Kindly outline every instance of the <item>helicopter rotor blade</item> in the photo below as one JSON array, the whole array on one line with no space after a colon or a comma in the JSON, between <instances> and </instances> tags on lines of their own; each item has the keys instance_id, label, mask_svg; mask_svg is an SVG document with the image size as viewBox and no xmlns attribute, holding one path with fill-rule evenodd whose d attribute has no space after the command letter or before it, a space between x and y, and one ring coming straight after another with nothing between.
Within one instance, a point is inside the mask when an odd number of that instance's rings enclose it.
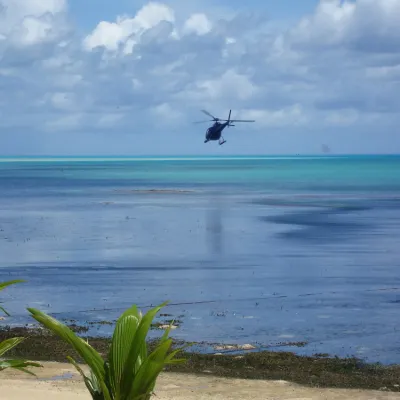
<instances>
[{"instance_id":1,"label":"helicopter rotor blade","mask_svg":"<svg viewBox=\"0 0 400 400\"><path fill-rule=\"evenodd\" d=\"M199 124L208 122L212 122L214 120L206 120L202 121L198 121L192 122L195 124Z\"/></svg>"},{"instance_id":2,"label":"helicopter rotor blade","mask_svg":"<svg viewBox=\"0 0 400 400\"><path fill-rule=\"evenodd\" d=\"M255 122L255 120L230 120L230 122Z\"/></svg>"},{"instance_id":3,"label":"helicopter rotor blade","mask_svg":"<svg viewBox=\"0 0 400 400\"><path fill-rule=\"evenodd\" d=\"M202 112L212 118L214 119L212 120L219 120L219 119L215 117L207 111L205 110L201 110Z\"/></svg>"},{"instance_id":4,"label":"helicopter rotor blade","mask_svg":"<svg viewBox=\"0 0 400 400\"><path fill-rule=\"evenodd\" d=\"M229 123L234 122L255 122L255 120L231 120L233 119L229 120ZM220 120L218 121L223 121L228 122L228 120Z\"/></svg>"}]
</instances>

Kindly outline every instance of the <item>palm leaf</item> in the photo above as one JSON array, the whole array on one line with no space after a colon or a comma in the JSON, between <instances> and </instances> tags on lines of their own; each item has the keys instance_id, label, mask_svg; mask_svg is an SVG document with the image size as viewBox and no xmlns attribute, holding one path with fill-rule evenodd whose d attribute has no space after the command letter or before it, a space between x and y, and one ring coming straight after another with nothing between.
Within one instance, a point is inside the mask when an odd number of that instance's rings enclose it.
<instances>
[{"instance_id":1,"label":"palm leaf","mask_svg":"<svg viewBox=\"0 0 400 400\"><path fill-rule=\"evenodd\" d=\"M36 376L34 373L25 369L28 367L34 366L35 367L43 367L40 363L22 360L3 360L1 361L0 362L0 371L9 368L17 369L29 374Z\"/></svg>"},{"instance_id":2,"label":"palm leaf","mask_svg":"<svg viewBox=\"0 0 400 400\"><path fill-rule=\"evenodd\" d=\"M136 361L139 355L143 350L142 347L146 346L146 338L152 322L157 313L169 302L165 302L159 306L155 307L147 312L141 320L138 328L133 342L135 345L131 347L128 359L128 362L126 366L126 370L132 370L133 365Z\"/></svg>"},{"instance_id":3,"label":"palm leaf","mask_svg":"<svg viewBox=\"0 0 400 400\"><path fill-rule=\"evenodd\" d=\"M167 353L172 343L171 339L165 341L156 348L143 363L140 368L138 372L132 385L130 393L128 399L136 400L142 396L151 393L154 387L157 377L162 370L164 366L164 362Z\"/></svg>"},{"instance_id":4,"label":"palm leaf","mask_svg":"<svg viewBox=\"0 0 400 400\"><path fill-rule=\"evenodd\" d=\"M20 366L13 366L12 368L28 374L36 377L36 374L35 374L31 371L27 369L26 370L26 366L32 366L32 364L28 365ZM43 366L39 364L40 365L33 365L36 366Z\"/></svg>"},{"instance_id":5,"label":"palm leaf","mask_svg":"<svg viewBox=\"0 0 400 400\"><path fill-rule=\"evenodd\" d=\"M135 375L142 365L142 358L146 344L146 338L152 322L155 316L167 302L166 302L156 307L147 312L145 316L142 319L140 314L134 306L132 310L140 320L140 322L135 335L132 340L127 359L123 371L121 386L122 399L130 399L129 395Z\"/></svg>"},{"instance_id":6,"label":"palm leaf","mask_svg":"<svg viewBox=\"0 0 400 400\"><path fill-rule=\"evenodd\" d=\"M0 282L0 291L13 284L25 282L24 280L10 280L12 281ZM5 314L8 316L10 316L10 315L4 308L0 306L0 310Z\"/></svg>"},{"instance_id":7,"label":"palm leaf","mask_svg":"<svg viewBox=\"0 0 400 400\"><path fill-rule=\"evenodd\" d=\"M1 357L7 352L18 345L20 343L26 339L22 337L17 337L15 338L7 339L0 343L0 357Z\"/></svg>"},{"instance_id":8,"label":"palm leaf","mask_svg":"<svg viewBox=\"0 0 400 400\"><path fill-rule=\"evenodd\" d=\"M113 334L108 356L105 360L90 346L67 327L53 318L35 309L28 308L33 317L72 346L88 365L90 370L90 377L86 374L73 358L67 357L81 375L88 390L93 400L149 400L156 383L159 374L167 364L173 364L186 361L175 359L176 354L182 349L175 350L169 353L172 343L172 339L168 338L172 324L168 328L152 353L148 355L146 339L152 322L155 316L167 302L148 311L143 317L136 306L129 307L118 319Z\"/></svg>"},{"instance_id":9,"label":"palm leaf","mask_svg":"<svg viewBox=\"0 0 400 400\"><path fill-rule=\"evenodd\" d=\"M24 280L10 280L12 281L0 282L0 291L13 284L20 283L22 283L26 281Z\"/></svg>"},{"instance_id":10,"label":"palm leaf","mask_svg":"<svg viewBox=\"0 0 400 400\"><path fill-rule=\"evenodd\" d=\"M0 363L0 370L5 370L3 369L10 368L19 369L27 373L34 375L36 375L24 368L32 366L38 367L42 367L42 365L38 363L29 361L21 360L2 360ZM5 353L9 351L15 347L26 338L20 337L13 338L8 339L0 343L0 357L2 357Z\"/></svg>"},{"instance_id":11,"label":"palm leaf","mask_svg":"<svg viewBox=\"0 0 400 400\"><path fill-rule=\"evenodd\" d=\"M75 367L82 377L86 386L92 397L92 399L97 399L102 400L103 398L102 394L101 389L97 383L97 382L90 378L86 376L86 375L82 369L72 357L68 356L67 357L73 366Z\"/></svg>"},{"instance_id":12,"label":"palm leaf","mask_svg":"<svg viewBox=\"0 0 400 400\"><path fill-rule=\"evenodd\" d=\"M10 316L10 315L4 308L0 306L0 310L5 314L8 316Z\"/></svg>"},{"instance_id":13,"label":"palm leaf","mask_svg":"<svg viewBox=\"0 0 400 400\"><path fill-rule=\"evenodd\" d=\"M117 321L112 340L109 357L108 357L110 365L110 381L116 399L120 398L122 386L122 382L124 377L124 367L126 364L132 345L134 345L134 338L140 322L137 315L138 315L136 307L132 307L123 314L121 316Z\"/></svg>"},{"instance_id":14,"label":"palm leaf","mask_svg":"<svg viewBox=\"0 0 400 400\"><path fill-rule=\"evenodd\" d=\"M32 375L36 375L26 368L31 366L38 367L43 367L40 363L22 360L17 360L0 360L0 371L9 368L13 368ZM15 347L22 342L25 338L21 337L17 337L8 339L0 343L0 357ZM13 284L25 282L24 280L12 280L4 282L0 282L0 291ZM0 310L8 316L11 316L4 308L0 306Z\"/></svg>"},{"instance_id":15,"label":"palm leaf","mask_svg":"<svg viewBox=\"0 0 400 400\"><path fill-rule=\"evenodd\" d=\"M109 391L104 382L105 374L104 361L98 352L82 339L75 334L70 328L53 318L38 310L33 308L28 308L28 310L32 315L32 317L72 346L88 365L96 377L100 385L105 398L111 400Z\"/></svg>"}]
</instances>

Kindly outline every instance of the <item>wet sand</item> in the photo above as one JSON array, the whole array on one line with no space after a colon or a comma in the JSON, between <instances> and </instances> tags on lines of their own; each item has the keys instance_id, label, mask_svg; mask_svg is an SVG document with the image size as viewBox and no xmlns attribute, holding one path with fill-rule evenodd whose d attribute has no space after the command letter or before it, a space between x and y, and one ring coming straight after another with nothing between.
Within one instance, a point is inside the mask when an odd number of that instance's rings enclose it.
<instances>
[{"instance_id":1,"label":"wet sand","mask_svg":"<svg viewBox=\"0 0 400 400\"><path fill-rule=\"evenodd\" d=\"M237 400L255 399L276 400L280 399L315 400L347 399L358 400L381 400L400 399L400 393L389 393L380 391L351 390L310 388L283 381L272 381L231 379L174 373L163 373L160 377L156 390L155 397L160 400L189 400L214 399ZM91 399L80 377L70 364L46 362L41 369L36 370L37 378L22 373L9 370L0 373L0 388L1 398L7 400L36 400L50 398L55 400L80 399Z\"/></svg>"}]
</instances>

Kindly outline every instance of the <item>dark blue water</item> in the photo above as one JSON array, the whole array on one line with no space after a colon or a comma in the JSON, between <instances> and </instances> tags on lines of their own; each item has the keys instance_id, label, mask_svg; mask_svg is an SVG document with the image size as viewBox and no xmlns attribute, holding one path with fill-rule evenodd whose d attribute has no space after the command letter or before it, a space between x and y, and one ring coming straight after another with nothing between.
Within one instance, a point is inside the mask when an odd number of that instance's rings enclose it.
<instances>
[{"instance_id":1,"label":"dark blue water","mask_svg":"<svg viewBox=\"0 0 400 400\"><path fill-rule=\"evenodd\" d=\"M14 316L4 323L13 324L32 322L23 308L33 306L62 318L76 319L83 323L114 319L127 307L136 302L145 312L148 307L170 299L172 305L163 310L183 322L172 334L177 338L214 343L251 343L263 348L289 342L308 342L306 347L282 347L302 354L327 353L343 356L352 355L385 363L400 362L400 336L398 320L400 301L400 157L282 158L183 159L69 159L1 160L0 170L0 280L23 278L29 282L7 289L1 296ZM107 325L91 325L93 334L109 334L112 328Z\"/></svg>"}]
</instances>

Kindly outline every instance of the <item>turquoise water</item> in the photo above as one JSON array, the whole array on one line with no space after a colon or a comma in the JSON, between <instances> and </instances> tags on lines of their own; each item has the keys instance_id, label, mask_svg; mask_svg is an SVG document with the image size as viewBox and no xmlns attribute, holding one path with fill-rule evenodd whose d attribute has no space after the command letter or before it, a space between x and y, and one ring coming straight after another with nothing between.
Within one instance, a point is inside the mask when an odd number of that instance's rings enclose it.
<instances>
[{"instance_id":1,"label":"turquoise water","mask_svg":"<svg viewBox=\"0 0 400 400\"><path fill-rule=\"evenodd\" d=\"M400 233L400 156L276 157L217 157L66 158L0 158L0 279L25 278L27 283L7 291L5 300L14 317L6 323L27 323L24 307L29 305L41 308L60 317L93 323L94 334L109 334L111 328L94 322L113 319L132 302L144 308L167 299L174 303L167 311L182 320L182 326L173 332L174 336L189 340L224 343L253 343L263 347L288 342L308 342L305 348L288 348L304 355L319 352L341 355L356 355L373 361L400 362L400 337L397 333L400 298L400 255L398 248Z\"/></svg>"},{"instance_id":2,"label":"turquoise water","mask_svg":"<svg viewBox=\"0 0 400 400\"><path fill-rule=\"evenodd\" d=\"M135 186L146 187L197 188L198 186L219 185L237 189L244 187L248 190L261 190L265 191L280 190L300 190L335 191L343 189L362 190L398 190L400 182L399 174L400 156L359 156L313 157L277 157L181 158L177 157L163 158L77 158L43 158L9 159L3 158L0 167L2 175L6 174L8 179L39 179L50 184L50 178L68 180L72 185L74 181L82 180L91 181L114 181L115 185L129 185L134 181Z\"/></svg>"}]
</instances>

